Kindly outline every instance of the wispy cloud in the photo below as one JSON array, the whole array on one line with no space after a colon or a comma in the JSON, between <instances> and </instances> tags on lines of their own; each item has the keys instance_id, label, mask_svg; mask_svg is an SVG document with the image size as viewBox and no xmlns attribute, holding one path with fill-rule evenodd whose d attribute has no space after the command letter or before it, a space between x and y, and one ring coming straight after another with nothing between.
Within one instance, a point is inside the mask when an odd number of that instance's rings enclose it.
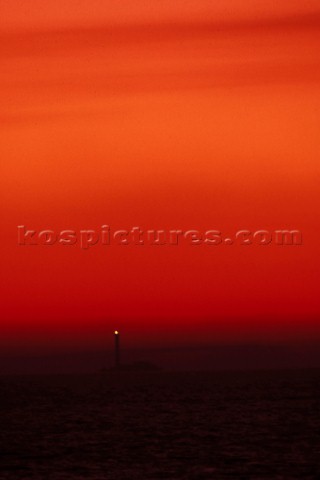
<instances>
[{"instance_id":1,"label":"wispy cloud","mask_svg":"<svg viewBox=\"0 0 320 480\"><path fill-rule=\"evenodd\" d=\"M1 56L3 67L0 81L3 110L1 123L21 121L21 116L34 120L38 118L58 118L62 115L89 115L98 107L93 100L98 98L124 94L128 95L155 92L168 92L251 86L264 84L313 83L320 80L320 36L319 32L320 14L300 16L285 16L267 19L225 22L187 22L160 24L139 24L108 27L82 28L4 33L0 34Z\"/></svg>"}]
</instances>

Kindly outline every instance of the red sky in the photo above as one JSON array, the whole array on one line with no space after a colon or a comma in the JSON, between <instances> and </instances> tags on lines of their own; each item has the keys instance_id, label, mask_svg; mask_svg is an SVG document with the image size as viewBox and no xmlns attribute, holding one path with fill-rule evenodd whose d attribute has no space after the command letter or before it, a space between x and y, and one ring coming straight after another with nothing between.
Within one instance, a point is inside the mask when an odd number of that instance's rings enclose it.
<instances>
[{"instance_id":1,"label":"red sky","mask_svg":"<svg viewBox=\"0 0 320 480\"><path fill-rule=\"evenodd\" d=\"M102 346L115 326L123 331L130 345L206 344L224 342L276 342L319 339L319 151L320 9L318 1L175 1L34 1L0 0L0 84L2 264L1 348L16 351L19 346ZM25 225L31 229L98 229L104 223L116 228L218 229L230 235L239 229L300 229L303 234L303 246L181 246L177 247L97 246L85 251L76 246L17 246L17 225Z\"/></svg>"}]
</instances>

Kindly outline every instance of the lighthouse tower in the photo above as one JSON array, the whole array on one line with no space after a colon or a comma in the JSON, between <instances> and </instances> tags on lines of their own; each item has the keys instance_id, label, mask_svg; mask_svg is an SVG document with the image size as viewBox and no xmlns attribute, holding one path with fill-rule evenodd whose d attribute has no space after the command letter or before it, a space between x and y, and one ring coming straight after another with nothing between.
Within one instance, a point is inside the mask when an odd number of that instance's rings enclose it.
<instances>
[{"instance_id":1,"label":"lighthouse tower","mask_svg":"<svg viewBox=\"0 0 320 480\"><path fill-rule=\"evenodd\" d=\"M115 349L115 368L118 369L119 369L120 365L120 334L118 330L116 330L114 331Z\"/></svg>"}]
</instances>

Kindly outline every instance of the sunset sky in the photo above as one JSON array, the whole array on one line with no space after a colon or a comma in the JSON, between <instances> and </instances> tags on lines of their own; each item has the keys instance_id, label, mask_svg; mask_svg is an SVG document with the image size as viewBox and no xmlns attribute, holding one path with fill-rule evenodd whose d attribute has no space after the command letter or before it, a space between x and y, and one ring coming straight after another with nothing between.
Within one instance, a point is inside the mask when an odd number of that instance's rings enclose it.
<instances>
[{"instance_id":1,"label":"sunset sky","mask_svg":"<svg viewBox=\"0 0 320 480\"><path fill-rule=\"evenodd\" d=\"M320 95L320 1L196 0L120 0L0 0L0 69L1 246L1 324L0 345L3 352L71 348L94 348L107 344L114 328L123 331L128 345L206 345L215 343L320 341L319 265ZM137 246L97 245L85 251L75 246L20 246L17 241L17 225L36 230L99 229L103 224L116 228L220 230L231 236L239 229L259 230L298 229L304 234L302 246L256 245L249 246L221 245Z\"/></svg>"}]
</instances>

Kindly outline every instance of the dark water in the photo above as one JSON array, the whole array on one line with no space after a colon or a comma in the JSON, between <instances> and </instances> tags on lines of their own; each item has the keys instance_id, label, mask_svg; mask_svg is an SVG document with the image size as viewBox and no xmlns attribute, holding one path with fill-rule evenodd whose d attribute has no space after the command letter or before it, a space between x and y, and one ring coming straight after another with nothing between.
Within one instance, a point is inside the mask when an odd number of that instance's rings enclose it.
<instances>
[{"instance_id":1,"label":"dark water","mask_svg":"<svg viewBox=\"0 0 320 480\"><path fill-rule=\"evenodd\" d=\"M94 480L211 479L315 479L320 477L320 371L311 370L286 372L196 373L124 374L118 376L105 374L89 376L0 377L1 395L0 460L2 480L37 479L71 480L90 479Z\"/></svg>"}]
</instances>

